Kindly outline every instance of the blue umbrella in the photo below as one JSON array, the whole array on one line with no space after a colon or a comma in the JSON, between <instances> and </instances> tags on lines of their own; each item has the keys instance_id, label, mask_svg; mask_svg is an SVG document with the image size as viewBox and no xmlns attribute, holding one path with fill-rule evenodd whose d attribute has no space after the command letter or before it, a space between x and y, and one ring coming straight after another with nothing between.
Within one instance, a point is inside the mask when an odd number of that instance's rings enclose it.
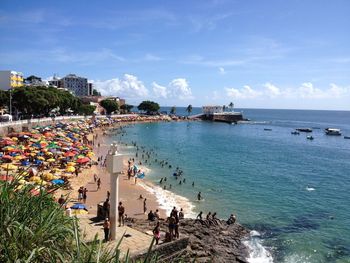
<instances>
[{"instance_id":1,"label":"blue umbrella","mask_svg":"<svg viewBox=\"0 0 350 263\"><path fill-rule=\"evenodd\" d=\"M21 160L21 165L24 166L28 166L30 164L28 160L23 160L22 162Z\"/></svg>"},{"instance_id":2,"label":"blue umbrella","mask_svg":"<svg viewBox=\"0 0 350 263\"><path fill-rule=\"evenodd\" d=\"M64 180L60 179L56 179L51 181L52 183L52 184L56 185L60 185L64 184Z\"/></svg>"},{"instance_id":3,"label":"blue umbrella","mask_svg":"<svg viewBox=\"0 0 350 263\"><path fill-rule=\"evenodd\" d=\"M75 203L72 207L71 205L71 209L82 209L87 210L86 206L84 204L80 203Z\"/></svg>"}]
</instances>

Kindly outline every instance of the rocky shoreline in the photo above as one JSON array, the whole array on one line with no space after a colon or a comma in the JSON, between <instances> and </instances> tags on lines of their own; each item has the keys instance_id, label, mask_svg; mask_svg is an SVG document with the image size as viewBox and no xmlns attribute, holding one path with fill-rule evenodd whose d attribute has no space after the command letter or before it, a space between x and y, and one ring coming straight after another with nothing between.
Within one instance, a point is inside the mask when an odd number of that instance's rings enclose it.
<instances>
[{"instance_id":1,"label":"rocky shoreline","mask_svg":"<svg viewBox=\"0 0 350 263\"><path fill-rule=\"evenodd\" d=\"M245 238L249 235L249 230L248 230L239 224L227 225L225 221L221 220L218 220L219 224L207 226L201 224L198 220L192 219L182 219L179 227L180 235L180 239L174 242L168 243L162 243L155 248L154 251L158 256L161 262L176 262L182 260L182 262L236 262L245 263L247 262L248 252L242 241ZM128 225L133 228L146 233L151 234L156 222L152 222L142 219L132 219ZM167 224L161 219L161 231L164 232L167 230Z\"/></svg>"}]
</instances>

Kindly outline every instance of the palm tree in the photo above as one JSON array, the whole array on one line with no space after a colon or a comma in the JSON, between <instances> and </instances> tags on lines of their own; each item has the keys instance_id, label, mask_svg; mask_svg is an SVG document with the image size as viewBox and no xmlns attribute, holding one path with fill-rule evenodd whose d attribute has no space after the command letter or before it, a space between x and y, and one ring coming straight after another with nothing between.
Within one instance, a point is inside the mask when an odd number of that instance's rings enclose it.
<instances>
[{"instance_id":1,"label":"palm tree","mask_svg":"<svg viewBox=\"0 0 350 263\"><path fill-rule=\"evenodd\" d=\"M186 108L186 110L188 113L189 116L192 111L192 105L191 104L187 106L189 107Z\"/></svg>"},{"instance_id":2,"label":"palm tree","mask_svg":"<svg viewBox=\"0 0 350 263\"><path fill-rule=\"evenodd\" d=\"M222 108L224 113L226 110L226 105L222 105L224 106Z\"/></svg>"},{"instance_id":3,"label":"palm tree","mask_svg":"<svg viewBox=\"0 0 350 263\"><path fill-rule=\"evenodd\" d=\"M176 106L173 106L170 111L170 114L175 115L176 113Z\"/></svg>"},{"instance_id":4,"label":"palm tree","mask_svg":"<svg viewBox=\"0 0 350 263\"><path fill-rule=\"evenodd\" d=\"M229 106L231 110L232 112L233 110L234 105L233 102L230 102Z\"/></svg>"}]
</instances>

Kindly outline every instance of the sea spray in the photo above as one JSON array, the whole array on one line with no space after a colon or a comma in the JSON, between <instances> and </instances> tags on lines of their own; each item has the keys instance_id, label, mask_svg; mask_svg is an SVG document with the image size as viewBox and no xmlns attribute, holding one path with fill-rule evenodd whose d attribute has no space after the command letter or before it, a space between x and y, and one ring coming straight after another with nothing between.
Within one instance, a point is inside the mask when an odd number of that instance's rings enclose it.
<instances>
[{"instance_id":1,"label":"sea spray","mask_svg":"<svg viewBox=\"0 0 350 263\"><path fill-rule=\"evenodd\" d=\"M273 263L273 259L270 253L261 243L262 241L260 237L260 232L254 230L250 232L250 236L247 240L243 241L243 244L247 247L249 255L248 259L247 257L248 262L253 263Z\"/></svg>"},{"instance_id":2,"label":"sea spray","mask_svg":"<svg viewBox=\"0 0 350 263\"><path fill-rule=\"evenodd\" d=\"M140 180L139 185L142 187L147 191L156 196L157 201L161 208L164 209L169 215L175 205L178 209L181 208L184 210L185 216L187 218L194 218L196 215L194 211L195 206L186 198L182 196L175 194L174 193L167 190L165 190L158 186L154 185L151 182L141 181Z\"/></svg>"}]
</instances>

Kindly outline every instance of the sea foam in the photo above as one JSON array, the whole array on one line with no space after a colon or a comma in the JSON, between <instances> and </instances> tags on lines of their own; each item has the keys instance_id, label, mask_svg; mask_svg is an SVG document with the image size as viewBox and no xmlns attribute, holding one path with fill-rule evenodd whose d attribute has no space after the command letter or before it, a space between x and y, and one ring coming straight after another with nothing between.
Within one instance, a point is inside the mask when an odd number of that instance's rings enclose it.
<instances>
[{"instance_id":1,"label":"sea foam","mask_svg":"<svg viewBox=\"0 0 350 263\"><path fill-rule=\"evenodd\" d=\"M152 194L156 197L157 201L160 206L160 208L165 210L168 215L172 211L173 207L177 207L178 209L182 208L184 211L186 219L187 218L194 218L196 215L194 211L195 206L186 198L182 196L176 194L170 191L164 189L149 182L144 181L140 181L139 185Z\"/></svg>"},{"instance_id":2,"label":"sea foam","mask_svg":"<svg viewBox=\"0 0 350 263\"><path fill-rule=\"evenodd\" d=\"M260 232L254 230L250 232L250 236L248 240L243 241L243 244L247 247L249 255L248 259L247 257L248 262L253 263L273 263L273 258L269 251L261 244L262 240L260 238Z\"/></svg>"}]
</instances>

